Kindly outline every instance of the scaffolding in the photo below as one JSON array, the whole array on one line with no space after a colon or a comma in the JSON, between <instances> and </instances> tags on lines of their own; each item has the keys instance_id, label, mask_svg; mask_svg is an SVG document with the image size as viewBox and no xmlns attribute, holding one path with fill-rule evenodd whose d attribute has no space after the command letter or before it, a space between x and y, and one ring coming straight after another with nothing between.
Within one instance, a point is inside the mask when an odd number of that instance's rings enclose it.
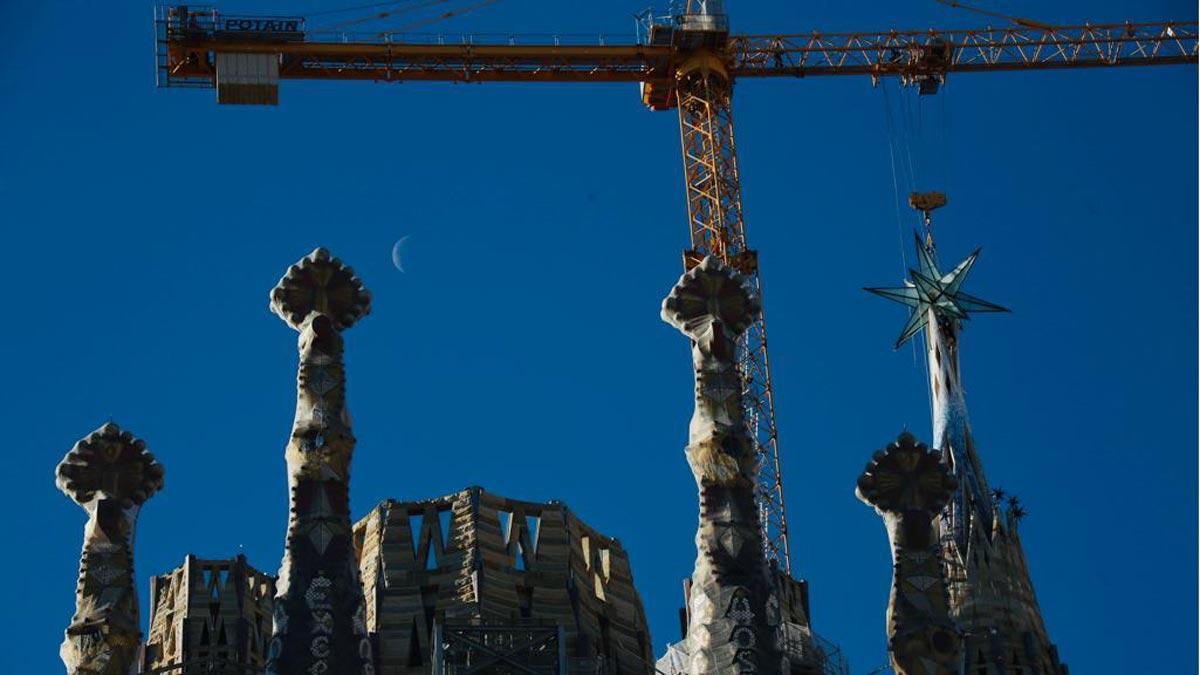
<instances>
[{"instance_id":1,"label":"scaffolding","mask_svg":"<svg viewBox=\"0 0 1200 675\"><path fill-rule=\"evenodd\" d=\"M450 622L434 624L432 675L465 675L486 672L490 675L567 675L573 671L568 668L563 627L556 624L536 621L522 621L490 622L477 620L466 622Z\"/></svg>"},{"instance_id":2,"label":"scaffolding","mask_svg":"<svg viewBox=\"0 0 1200 675\"><path fill-rule=\"evenodd\" d=\"M848 663L838 646L817 634L802 624L786 621L780 625L779 632L780 647L789 664L789 675L849 675ZM685 640L667 646L667 652L656 662L656 675L684 675L688 673L688 657Z\"/></svg>"}]
</instances>

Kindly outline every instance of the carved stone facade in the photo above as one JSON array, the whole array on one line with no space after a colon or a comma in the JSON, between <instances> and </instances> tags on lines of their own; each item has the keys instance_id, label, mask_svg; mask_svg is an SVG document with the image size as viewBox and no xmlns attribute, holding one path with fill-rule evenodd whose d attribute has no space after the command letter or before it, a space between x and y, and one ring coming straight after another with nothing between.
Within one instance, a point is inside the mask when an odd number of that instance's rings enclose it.
<instances>
[{"instance_id":1,"label":"carved stone facade","mask_svg":"<svg viewBox=\"0 0 1200 675\"><path fill-rule=\"evenodd\" d=\"M780 673L785 667L779 643L781 616L776 586L764 554L764 543L755 496L758 469L755 442L748 430L742 398L742 375L737 365L738 338L758 315L758 299L745 279L712 255L684 274L663 303L662 318L690 339L695 381L695 407L689 428L689 441L685 453L699 490L699 525L696 536L697 557L687 594L687 633L685 641L685 672L695 675L726 673Z\"/></svg>"},{"instance_id":2,"label":"carved stone facade","mask_svg":"<svg viewBox=\"0 0 1200 675\"><path fill-rule=\"evenodd\" d=\"M350 464L355 443L346 406L342 332L370 311L370 296L353 271L320 247L291 267L271 294L271 309L299 334L299 363L296 415L286 453L290 500L289 520L283 560L277 580L272 639L268 651L267 673L274 675L369 675L374 672L374 662L365 624L365 605L352 543L349 504Z\"/></svg>"},{"instance_id":3,"label":"carved stone facade","mask_svg":"<svg viewBox=\"0 0 1200 675\"><path fill-rule=\"evenodd\" d=\"M141 506L163 486L164 469L147 450L144 442L109 422L76 443L57 467L57 486L88 513L76 593L76 609L59 652L69 675L128 675L135 663L141 637L138 604L133 571L133 544L137 519Z\"/></svg>"},{"instance_id":4,"label":"carved stone facade","mask_svg":"<svg viewBox=\"0 0 1200 675\"><path fill-rule=\"evenodd\" d=\"M856 493L860 500L874 507L884 521L891 546L894 572L887 613L888 651L895 675L955 675L960 663L960 637L951 617L935 522L957 487L957 482L941 462L940 457L907 433L902 433L895 442L876 454L859 478Z\"/></svg>"},{"instance_id":5,"label":"carved stone facade","mask_svg":"<svg viewBox=\"0 0 1200 675\"><path fill-rule=\"evenodd\" d=\"M275 578L251 568L244 556L223 560L203 560L189 554L182 565L169 573L151 578L150 626L141 661L142 673L158 672L185 675L192 673L237 673L262 672L272 629L272 614Z\"/></svg>"},{"instance_id":6,"label":"carved stone facade","mask_svg":"<svg viewBox=\"0 0 1200 675\"><path fill-rule=\"evenodd\" d=\"M560 502L536 503L508 499L474 487L440 498L414 502L385 501L355 525L354 532L367 600L367 625L376 647L380 675L413 675L430 672L438 648L437 626L471 625L518 630L522 625L559 627L569 672L641 675L652 670L651 643L642 604L634 585L628 557L620 543L591 529Z\"/></svg>"}]
</instances>

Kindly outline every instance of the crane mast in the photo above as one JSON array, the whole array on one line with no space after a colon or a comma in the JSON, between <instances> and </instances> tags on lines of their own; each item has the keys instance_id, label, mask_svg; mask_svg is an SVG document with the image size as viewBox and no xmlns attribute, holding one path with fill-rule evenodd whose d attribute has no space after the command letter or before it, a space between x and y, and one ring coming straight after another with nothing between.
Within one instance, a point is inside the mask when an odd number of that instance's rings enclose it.
<instances>
[{"instance_id":1,"label":"crane mast","mask_svg":"<svg viewBox=\"0 0 1200 675\"><path fill-rule=\"evenodd\" d=\"M744 217L733 122L732 95L733 80L727 67L728 23L718 3L689 3L689 13L679 17L675 25L652 25L648 33L651 44L668 41L681 57L674 83L674 102L678 112L691 247L684 252L684 270L690 270L707 256L714 255L746 276L761 297L762 287L756 251L748 246ZM791 572L790 548L764 314L761 308L753 323L739 339L738 365L742 382L745 418L760 461L756 494L765 555L787 573ZM644 95L653 101L653 87L647 87Z\"/></svg>"},{"instance_id":2,"label":"crane mast","mask_svg":"<svg viewBox=\"0 0 1200 675\"><path fill-rule=\"evenodd\" d=\"M620 43L525 42L514 35L499 39L465 35L456 40L383 33L308 32L303 17L227 16L210 7L156 7L158 86L217 88L219 103L277 104L280 79L485 82L638 82L644 103L652 110L678 110L690 238L683 265L689 270L710 254L746 275L761 293L757 252L747 245L732 114L733 82L746 77L894 76L928 94L935 93L949 73L1197 63L1197 22L1115 23L1060 27L1024 22L1007 28L761 35L731 35L720 0L689 0L685 12L664 22L651 21L644 41ZM761 462L757 495L766 556L790 574L791 561L765 324L761 312L738 346L747 418Z\"/></svg>"}]
</instances>

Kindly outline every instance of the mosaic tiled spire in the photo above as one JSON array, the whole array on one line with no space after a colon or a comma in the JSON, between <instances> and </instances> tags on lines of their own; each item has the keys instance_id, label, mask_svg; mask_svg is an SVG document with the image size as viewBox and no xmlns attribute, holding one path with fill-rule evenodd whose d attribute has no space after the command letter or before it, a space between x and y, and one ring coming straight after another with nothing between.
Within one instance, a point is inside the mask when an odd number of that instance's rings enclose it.
<instances>
[{"instance_id":1,"label":"mosaic tiled spire","mask_svg":"<svg viewBox=\"0 0 1200 675\"><path fill-rule=\"evenodd\" d=\"M1002 505L989 487L970 428L960 373L959 339L962 323L975 312L1007 312L1005 308L966 293L961 289L978 256L978 249L947 274L940 271L931 233L922 241L916 237L919 270L910 270L911 280L902 288L866 288L870 292L914 308L896 346L925 329L933 428L933 446L959 485L937 522L952 616L963 636L963 665L970 673L985 675L1014 672L1018 666L1029 672L1056 675L1067 672L1047 634L1013 522L1005 522Z\"/></svg>"},{"instance_id":2,"label":"mosaic tiled spire","mask_svg":"<svg viewBox=\"0 0 1200 675\"><path fill-rule=\"evenodd\" d=\"M893 669L897 675L955 675L961 662L959 633L952 620L935 521L957 487L957 483L937 456L908 433L902 433L895 442L875 454L858 480L856 494L860 500L872 506L883 519L891 543L894 572L887 612L888 649Z\"/></svg>"},{"instance_id":3,"label":"mosaic tiled spire","mask_svg":"<svg viewBox=\"0 0 1200 675\"><path fill-rule=\"evenodd\" d=\"M778 645L779 605L766 560L754 490L758 471L754 438L748 434L742 402L743 384L736 357L737 340L755 318L759 300L741 275L711 256L683 275L663 303L662 318L690 338L695 379L695 409L690 425L686 456L700 491L699 525L696 537L697 557L688 596L686 649L688 662L686 671L692 675L740 673L779 673L783 659Z\"/></svg>"},{"instance_id":4,"label":"mosaic tiled spire","mask_svg":"<svg viewBox=\"0 0 1200 675\"><path fill-rule=\"evenodd\" d=\"M60 654L69 675L128 675L135 662L140 640L139 611L133 572L133 543L137 519L141 506L163 486L164 469L147 450L144 442L109 422L76 443L57 468L57 486L88 513L76 597L76 612L67 630Z\"/></svg>"},{"instance_id":5,"label":"mosaic tiled spire","mask_svg":"<svg viewBox=\"0 0 1200 675\"><path fill-rule=\"evenodd\" d=\"M969 319L972 312L1007 312L1007 309L963 292L962 286L979 255L978 249L948 273L941 273L931 235L923 244L918 235L916 242L920 270L910 270L911 280L900 288L867 288L868 292L911 306L913 310L896 343L896 348L925 328L929 369L933 424L933 447L942 453L960 487L946 511L942 525L953 537L960 551L965 551L973 522L985 523L990 530L992 504L990 491L971 436L963 390L960 377L958 339L961 321Z\"/></svg>"},{"instance_id":6,"label":"mosaic tiled spire","mask_svg":"<svg viewBox=\"0 0 1200 675\"><path fill-rule=\"evenodd\" d=\"M275 675L369 674L374 672L372 652L366 629L364 601L352 542L349 503L350 462L355 442L346 405L342 332L369 312L371 297L353 271L320 247L291 267L271 293L271 309L299 334L299 361L296 415L286 453L290 499L289 521L283 559L276 586L273 632L268 655L267 673Z\"/></svg>"}]
</instances>

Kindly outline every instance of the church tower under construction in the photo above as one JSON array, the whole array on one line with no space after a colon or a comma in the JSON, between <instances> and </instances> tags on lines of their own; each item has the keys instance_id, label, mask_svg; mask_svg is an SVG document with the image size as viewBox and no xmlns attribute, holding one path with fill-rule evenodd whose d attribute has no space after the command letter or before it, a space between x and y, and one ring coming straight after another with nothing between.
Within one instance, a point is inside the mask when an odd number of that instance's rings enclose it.
<instances>
[{"instance_id":1,"label":"church tower under construction","mask_svg":"<svg viewBox=\"0 0 1200 675\"><path fill-rule=\"evenodd\" d=\"M87 513L75 601L60 653L70 675L416 675L420 674L695 675L848 675L839 648L814 633L807 581L793 577L759 261L748 239L733 118L735 84L746 81L802 82L836 76L898 82L924 96L937 94L952 74L1197 63L1196 21L1053 25L942 0L944 4L1013 24L987 28L745 34L732 31L724 0L679 0L665 16L650 8L636 15L637 40L479 34L414 40L410 30L493 3L464 1L452 10L435 2L374 3L295 16L226 14L212 6L163 6L155 9L155 70L159 87L214 89L218 104L278 105L283 81L404 83L637 84L643 106L677 115L689 238L683 274L662 305L662 318L686 338L691 358L694 408L685 448L637 448L637 452L676 453L695 478L697 521L665 526L695 529L695 561L685 582L680 637L657 659L634 577L635 555L562 503L513 500L474 486L446 495L395 496L354 519L350 511L351 459L358 449L348 410L344 333L368 315L372 298L353 270L321 248L292 265L271 295L271 308L299 337L295 418L286 445L289 520L276 575L242 558L183 557L182 566L152 579L148 637L141 636L133 561L134 532L140 510L163 486L164 469L140 438L110 422L78 441L58 467L58 486ZM913 308L897 345L921 333L926 341L933 430L927 444L905 432L874 455L857 482L857 495L882 516L890 541L894 574L886 626L892 669L904 675L1066 675L1039 610L1019 533L1024 507L988 483L968 422L959 358L961 323L974 313L1007 311L962 290L979 252L943 274L930 232L917 241L919 264L905 287L868 290ZM607 248L629 249L620 226ZM437 14L394 23L397 15L426 10ZM917 180L911 148L904 152L910 180ZM898 153L891 147L894 190Z\"/></svg>"},{"instance_id":2,"label":"church tower under construction","mask_svg":"<svg viewBox=\"0 0 1200 675\"><path fill-rule=\"evenodd\" d=\"M1019 532L1024 510L1017 499L989 486L969 423L960 367L960 340L962 324L974 313L1007 312L1005 308L964 292L963 286L980 253L978 249L947 273L939 267L929 211L925 210L926 235L915 235L918 264L903 287L865 289L872 293L910 307L912 311L895 344L897 348L920 332L925 338L932 420L932 447L955 489L942 504L916 498L940 480L932 467L918 478L915 439L903 437L875 458L859 481L859 495L889 519L889 510L878 502L880 486L912 482L901 512L908 514L931 509L937 513L931 532L937 543L930 550L940 558L940 569L926 567L918 573L897 558L895 585L889 611L889 648L897 672L962 673L966 675L1012 675L1019 673L1066 675L1067 669L1049 638L1034 591ZM906 662L896 647L907 627L894 625L899 609L918 606L922 628L935 634L938 626L954 627L961 639L953 669L929 668L929 655L940 651L931 642L927 656ZM933 585L945 588L945 595L930 596L928 592ZM950 624L940 622L940 604L945 604ZM889 470L888 464L905 464L906 473ZM905 451L912 451L911 460L898 460ZM895 550L897 537L889 526Z\"/></svg>"},{"instance_id":3,"label":"church tower under construction","mask_svg":"<svg viewBox=\"0 0 1200 675\"><path fill-rule=\"evenodd\" d=\"M656 660L630 557L618 540L592 529L562 502L521 502L471 487L450 495L415 501L385 500L355 522L349 511L350 464L356 444L348 412L343 333L370 313L372 297L353 270L321 248L292 265L271 294L271 309L299 334L296 415L285 451L290 510L279 574L261 573L241 555L225 560L186 556L182 567L151 579L149 635L142 641L133 568L134 531L139 510L163 485L164 470L141 439L109 422L74 445L57 470L58 487L88 512L74 614L61 653L69 675L330 675L511 674L598 675L847 674L848 667L837 648L811 631L807 587L768 561L760 513L754 501L759 455L747 423L736 344L758 311L758 293L745 274L709 255L685 273L662 303L662 318L686 336L691 351L695 405L683 454L697 484L699 513L694 570L685 584L684 637ZM1018 502L989 487L968 424L959 365L960 323L973 313L1007 311L962 291L979 251L947 273L940 271L931 234L918 241L919 268L905 287L867 289L914 309L896 345L923 331L928 347L934 437L929 448L906 433L874 457L858 483L858 495L882 515L892 544L894 576L887 621L892 668L901 675L1067 675L1040 616L1018 530L1023 512Z\"/></svg>"}]
</instances>

